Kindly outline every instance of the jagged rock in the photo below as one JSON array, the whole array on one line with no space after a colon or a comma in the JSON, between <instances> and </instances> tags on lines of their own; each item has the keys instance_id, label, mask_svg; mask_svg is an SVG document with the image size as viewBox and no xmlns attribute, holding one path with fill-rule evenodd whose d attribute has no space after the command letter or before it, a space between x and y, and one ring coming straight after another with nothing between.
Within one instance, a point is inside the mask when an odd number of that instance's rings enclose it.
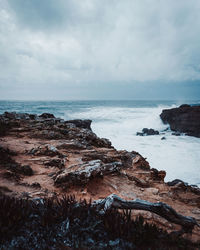
<instances>
[{"instance_id":1,"label":"jagged rock","mask_svg":"<svg viewBox=\"0 0 200 250\"><path fill-rule=\"evenodd\" d=\"M156 181L159 181L164 182L164 179L166 175L166 172L162 170L160 171L159 171L156 169L152 168L151 171L151 178Z\"/></svg>"},{"instance_id":2,"label":"jagged rock","mask_svg":"<svg viewBox=\"0 0 200 250\"><path fill-rule=\"evenodd\" d=\"M29 151L29 154L34 154L32 155L38 156L43 155L50 156L52 157L57 155L61 156L63 155L59 152L57 148L51 145L47 144L47 145L36 147L38 148L34 148Z\"/></svg>"},{"instance_id":3,"label":"jagged rock","mask_svg":"<svg viewBox=\"0 0 200 250\"><path fill-rule=\"evenodd\" d=\"M39 116L40 117L45 119L48 118L54 118L56 117L52 114L48 113L44 113Z\"/></svg>"},{"instance_id":4,"label":"jagged rock","mask_svg":"<svg viewBox=\"0 0 200 250\"><path fill-rule=\"evenodd\" d=\"M108 139L96 137L98 136L90 130L88 129L78 128L80 129L76 128L75 129L71 129L68 133L68 139L74 140L72 139L77 138L79 140L87 142L88 147L90 145L98 147L112 148L111 143Z\"/></svg>"},{"instance_id":5,"label":"jagged rock","mask_svg":"<svg viewBox=\"0 0 200 250\"><path fill-rule=\"evenodd\" d=\"M159 131L155 130L151 128L150 129L146 128L143 128L142 132L137 132L136 136L137 135L142 136L155 135L159 135Z\"/></svg>"},{"instance_id":6,"label":"jagged rock","mask_svg":"<svg viewBox=\"0 0 200 250\"><path fill-rule=\"evenodd\" d=\"M108 155L105 155L100 152L95 152L97 151L93 152L85 153L83 157L82 156L82 161L86 162L89 161L94 160L98 160L98 159L102 161L104 163L109 163L114 162L119 160L120 156L117 154L112 155L114 154L110 155L112 156Z\"/></svg>"},{"instance_id":7,"label":"jagged rock","mask_svg":"<svg viewBox=\"0 0 200 250\"><path fill-rule=\"evenodd\" d=\"M65 166L65 162L66 160L65 159L55 158L48 161L45 161L44 164L46 166L56 167L60 169L64 168Z\"/></svg>"},{"instance_id":8,"label":"jagged rock","mask_svg":"<svg viewBox=\"0 0 200 250\"><path fill-rule=\"evenodd\" d=\"M14 119L18 120L22 119L20 120L29 120L30 118L29 114L25 113L8 112L5 112L3 115L3 117L8 119L10 120L14 120Z\"/></svg>"},{"instance_id":9,"label":"jagged rock","mask_svg":"<svg viewBox=\"0 0 200 250\"><path fill-rule=\"evenodd\" d=\"M65 121L65 124L70 123L75 125L76 127L83 128L91 130L91 123L92 121L88 119L89 120L84 120L77 119L73 120Z\"/></svg>"},{"instance_id":10,"label":"jagged rock","mask_svg":"<svg viewBox=\"0 0 200 250\"><path fill-rule=\"evenodd\" d=\"M149 163L146 161L147 160L140 155L137 155L133 158L132 162L132 166L135 168L138 168L146 170L149 170L150 168Z\"/></svg>"},{"instance_id":11,"label":"jagged rock","mask_svg":"<svg viewBox=\"0 0 200 250\"><path fill-rule=\"evenodd\" d=\"M86 142L83 143L76 140L70 140L72 141L68 141L62 142L58 145L57 146L58 149L68 149L66 150L70 149L74 149L77 150L82 149L86 149L87 147L87 146Z\"/></svg>"},{"instance_id":12,"label":"jagged rock","mask_svg":"<svg viewBox=\"0 0 200 250\"><path fill-rule=\"evenodd\" d=\"M0 115L0 121L5 124L6 132L6 136L0 139L0 143L4 149L8 147L18 153L15 155L9 150L0 150L0 181L2 185L13 191L7 195L22 197L23 192L29 192L28 198L32 200L35 196L40 202L40 206L44 200L40 197L55 197L60 198L64 195L77 195L78 199L86 199L88 202L92 197L93 199L104 198L115 191L121 198L130 199L141 198L155 203L159 201L173 204L173 208L178 212L198 218L192 211L196 208L200 208L200 189L194 186L190 186L185 183L181 182L174 186L169 186L163 181L166 174L165 171L159 171L151 168L145 158L135 151L129 152L123 150L119 151L113 148L108 140L99 138L90 129L79 127L70 121L65 123L62 119L40 117L36 115L10 113ZM35 172L33 177L26 176L21 172L27 164L34 167ZM154 219L151 215L151 220L158 225L162 224L166 230L177 230L168 223L163 224L161 219ZM199 237L199 231L195 227L192 237ZM44 168L44 165L48 166L58 167L59 169ZM92 245L93 237L91 241L86 232L86 236ZM138 216L138 211L134 211L134 216ZM145 215L145 223L150 217ZM5 152L5 159L2 158L2 152ZM67 164L64 164L64 160L67 160ZM10 179L5 180L5 176ZM27 154L29 151L32 155ZM111 240L115 241L116 237ZM39 188L42 188L39 193Z\"/></svg>"},{"instance_id":13,"label":"jagged rock","mask_svg":"<svg viewBox=\"0 0 200 250\"><path fill-rule=\"evenodd\" d=\"M55 180L55 184L60 184L65 183L65 186L78 185L84 185L89 182L92 178L99 177L101 176L119 171L122 165L121 162L114 162L106 164L103 164L101 160L94 160L87 163L86 163L73 166L65 170L61 173L56 176Z\"/></svg>"},{"instance_id":14,"label":"jagged rock","mask_svg":"<svg viewBox=\"0 0 200 250\"><path fill-rule=\"evenodd\" d=\"M134 163L135 163L137 162L133 162L133 161L137 155L139 155L138 153L134 151L130 152L129 152L125 150L120 150L122 151L118 151L118 153L122 162L124 167L129 168L129 167L132 168Z\"/></svg>"},{"instance_id":15,"label":"jagged rock","mask_svg":"<svg viewBox=\"0 0 200 250\"><path fill-rule=\"evenodd\" d=\"M185 104L183 105L182 105L178 108L174 108L166 110L163 110L160 116L163 122L166 124L168 123L170 126L171 130L180 132L192 136L200 137L200 106L192 106Z\"/></svg>"},{"instance_id":16,"label":"jagged rock","mask_svg":"<svg viewBox=\"0 0 200 250\"><path fill-rule=\"evenodd\" d=\"M31 120L35 120L37 117L37 115L35 114L29 114L29 116Z\"/></svg>"},{"instance_id":17,"label":"jagged rock","mask_svg":"<svg viewBox=\"0 0 200 250\"><path fill-rule=\"evenodd\" d=\"M58 132L50 130L43 130L36 132L32 133L30 137L35 138L40 138L44 139L53 140L65 139L65 136L62 134Z\"/></svg>"}]
</instances>

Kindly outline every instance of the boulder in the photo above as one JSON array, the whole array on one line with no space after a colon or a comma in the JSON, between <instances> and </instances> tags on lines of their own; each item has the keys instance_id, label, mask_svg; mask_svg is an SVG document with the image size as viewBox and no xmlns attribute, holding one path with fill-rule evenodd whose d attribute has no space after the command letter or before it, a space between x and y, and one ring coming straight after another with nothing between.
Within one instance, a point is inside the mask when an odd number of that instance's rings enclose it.
<instances>
[{"instance_id":1,"label":"boulder","mask_svg":"<svg viewBox=\"0 0 200 250\"><path fill-rule=\"evenodd\" d=\"M142 132L137 132L137 134L135 135L144 136L155 135L159 135L159 131L152 129L153 128L147 129L149 128L143 128Z\"/></svg>"},{"instance_id":2,"label":"boulder","mask_svg":"<svg viewBox=\"0 0 200 250\"><path fill-rule=\"evenodd\" d=\"M171 130L183 133L185 133L188 135L198 137L200 138L200 105L198 106L192 106L185 104L177 108L175 108L163 110L160 116L162 120L165 124L169 124Z\"/></svg>"},{"instance_id":3,"label":"boulder","mask_svg":"<svg viewBox=\"0 0 200 250\"><path fill-rule=\"evenodd\" d=\"M119 171L122 165L121 162L114 162L106 164L103 164L101 160L93 160L86 163L75 165L63 171L56 176L54 181L56 185L60 185L60 184L64 183L66 188L67 187L77 185L83 185L87 184L90 180L96 177L104 176L104 175L112 173L117 172Z\"/></svg>"}]
</instances>

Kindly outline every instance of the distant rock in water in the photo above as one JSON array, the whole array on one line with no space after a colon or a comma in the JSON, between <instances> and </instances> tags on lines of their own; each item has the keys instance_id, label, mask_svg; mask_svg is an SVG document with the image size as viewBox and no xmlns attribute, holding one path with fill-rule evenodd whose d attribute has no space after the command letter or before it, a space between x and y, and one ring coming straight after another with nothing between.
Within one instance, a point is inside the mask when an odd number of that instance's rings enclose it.
<instances>
[{"instance_id":1,"label":"distant rock in water","mask_svg":"<svg viewBox=\"0 0 200 250\"><path fill-rule=\"evenodd\" d=\"M184 104L179 107L165 110L163 110L160 116L163 122L166 124L168 123L170 126L171 130L185 133L188 135L198 137L200 138L200 105L198 106L191 106L187 104Z\"/></svg>"},{"instance_id":2,"label":"distant rock in water","mask_svg":"<svg viewBox=\"0 0 200 250\"><path fill-rule=\"evenodd\" d=\"M142 132L137 132L137 134L135 135L142 136L155 135L159 135L159 131L152 129L153 128L147 129L149 128L143 128Z\"/></svg>"},{"instance_id":3,"label":"distant rock in water","mask_svg":"<svg viewBox=\"0 0 200 250\"><path fill-rule=\"evenodd\" d=\"M179 136L182 134L179 132L173 132L172 135Z\"/></svg>"}]
</instances>

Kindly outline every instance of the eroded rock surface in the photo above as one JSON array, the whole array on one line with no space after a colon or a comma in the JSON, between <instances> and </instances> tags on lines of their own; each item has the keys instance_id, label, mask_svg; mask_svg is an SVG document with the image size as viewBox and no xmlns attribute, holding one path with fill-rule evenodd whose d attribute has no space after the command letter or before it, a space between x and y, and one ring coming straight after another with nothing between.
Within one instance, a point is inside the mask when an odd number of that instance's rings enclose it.
<instances>
[{"instance_id":1,"label":"eroded rock surface","mask_svg":"<svg viewBox=\"0 0 200 250\"><path fill-rule=\"evenodd\" d=\"M75 195L77 199L95 200L102 199L113 193L124 199L131 200L136 198L152 202L163 202L169 205L179 213L184 215L193 217L200 223L200 192L198 188L190 186L180 181L176 181L168 184L163 181L167 172L155 170L151 168L145 158L135 151L129 152L122 150L117 151L111 144L109 140L100 138L91 131L90 123L82 122L67 121L57 118L50 114L40 116L32 114L25 114L9 113L7 112L0 116L0 121L4 126L4 131L0 136L0 192L15 197L23 197L31 199L35 199L47 197L61 197L64 195ZM170 223L166 223L164 219L149 212L143 211L133 211L133 216L143 215L146 219L146 221L155 223L161 227L170 231L176 230L177 226ZM190 236L194 240L199 239L200 235L199 228L195 228Z\"/></svg>"}]
</instances>

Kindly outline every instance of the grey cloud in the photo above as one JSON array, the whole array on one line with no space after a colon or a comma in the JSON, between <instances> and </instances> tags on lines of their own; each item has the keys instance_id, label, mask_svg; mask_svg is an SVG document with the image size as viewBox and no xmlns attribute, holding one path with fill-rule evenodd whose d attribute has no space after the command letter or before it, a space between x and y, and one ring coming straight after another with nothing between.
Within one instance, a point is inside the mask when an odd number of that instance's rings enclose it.
<instances>
[{"instance_id":1,"label":"grey cloud","mask_svg":"<svg viewBox=\"0 0 200 250\"><path fill-rule=\"evenodd\" d=\"M140 85L142 90L148 84L153 88L158 88L158 84L151 84L155 82L160 84L159 93L168 86L169 91L164 91L170 98L170 89L174 88L178 97L179 84L173 87L175 83L187 82L187 86L198 89L200 77L200 4L199 0L185 0L179 1L167 0L128 0L122 1L112 0L108 1L88 0L83 1L67 0L0 0L0 98L2 98L14 89L19 93L19 89L24 93L39 89L43 92L48 91L59 96L58 86L65 93L79 93L77 98L86 97L96 96L102 91L94 91L99 88L103 90L105 95L112 95L113 88L120 89L122 84L136 92L141 96ZM130 98L128 92L124 90L124 98ZM191 84L197 80L197 84ZM187 92L181 91L182 95Z\"/></svg>"},{"instance_id":2,"label":"grey cloud","mask_svg":"<svg viewBox=\"0 0 200 250\"><path fill-rule=\"evenodd\" d=\"M12 11L20 25L35 29L41 29L49 27L55 27L60 25L63 21L63 15L61 6L57 6L59 5L56 3L60 1L48 0L33 0L35 1L29 0L8 0L9 5Z\"/></svg>"}]
</instances>

